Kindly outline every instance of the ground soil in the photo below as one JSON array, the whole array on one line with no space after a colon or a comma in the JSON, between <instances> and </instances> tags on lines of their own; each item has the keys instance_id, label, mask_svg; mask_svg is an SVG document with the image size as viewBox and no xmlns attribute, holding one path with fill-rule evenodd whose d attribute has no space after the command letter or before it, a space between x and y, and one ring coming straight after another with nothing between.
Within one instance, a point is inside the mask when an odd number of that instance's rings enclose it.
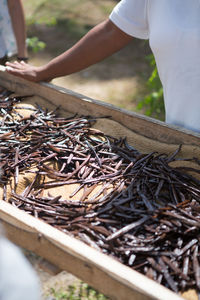
<instances>
[{"instance_id":1,"label":"ground soil","mask_svg":"<svg viewBox=\"0 0 200 300\"><path fill-rule=\"evenodd\" d=\"M65 271L60 270L55 266L51 264L45 260L43 258L36 255L32 252L22 249L26 257L32 265L37 275L40 282L42 299L40 300L54 300L57 293L59 293L67 291L68 287L74 285L78 286L79 284L80 286L80 280L71 274Z\"/></svg>"}]
</instances>

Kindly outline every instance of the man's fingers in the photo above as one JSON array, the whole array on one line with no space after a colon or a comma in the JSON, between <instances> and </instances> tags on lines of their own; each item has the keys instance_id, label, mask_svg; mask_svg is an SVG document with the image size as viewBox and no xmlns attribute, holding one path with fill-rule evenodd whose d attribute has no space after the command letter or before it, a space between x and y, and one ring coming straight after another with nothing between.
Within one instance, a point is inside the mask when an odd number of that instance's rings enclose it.
<instances>
[{"instance_id":1,"label":"man's fingers","mask_svg":"<svg viewBox=\"0 0 200 300\"><path fill-rule=\"evenodd\" d=\"M19 64L26 65L28 64L23 61L23 60L19 62L21 63Z\"/></svg>"},{"instance_id":2,"label":"man's fingers","mask_svg":"<svg viewBox=\"0 0 200 300\"><path fill-rule=\"evenodd\" d=\"M28 80L36 82L39 81L37 77L36 67L35 69L35 67L28 64L24 62L19 62L15 61L17 62L6 62L6 71L11 74L21 77Z\"/></svg>"},{"instance_id":3,"label":"man's fingers","mask_svg":"<svg viewBox=\"0 0 200 300\"><path fill-rule=\"evenodd\" d=\"M13 73L11 74L15 75L19 74L20 76L20 71L9 66L6 66L6 71L9 73Z\"/></svg>"},{"instance_id":4,"label":"man's fingers","mask_svg":"<svg viewBox=\"0 0 200 300\"><path fill-rule=\"evenodd\" d=\"M21 77L23 77L23 69L20 68L15 66L16 65L12 66L12 64L9 65L7 65L6 64L5 69L8 73L14 74L12 75L17 75Z\"/></svg>"},{"instance_id":5,"label":"man's fingers","mask_svg":"<svg viewBox=\"0 0 200 300\"><path fill-rule=\"evenodd\" d=\"M17 62L12 62L14 63L8 62L6 62L6 66L9 67L11 67L13 69L17 69L21 70L23 67L23 65L22 65Z\"/></svg>"}]
</instances>

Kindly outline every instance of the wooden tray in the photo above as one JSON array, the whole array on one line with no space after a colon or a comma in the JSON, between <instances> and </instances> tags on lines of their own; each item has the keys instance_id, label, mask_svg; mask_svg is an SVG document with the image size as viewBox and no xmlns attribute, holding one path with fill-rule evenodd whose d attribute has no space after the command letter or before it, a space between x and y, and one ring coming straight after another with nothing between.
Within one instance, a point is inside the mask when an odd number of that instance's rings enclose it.
<instances>
[{"instance_id":1,"label":"wooden tray","mask_svg":"<svg viewBox=\"0 0 200 300\"><path fill-rule=\"evenodd\" d=\"M0 219L5 229L8 238L18 245L34 252L60 268L73 274L112 299L129 300L129 299L142 300L158 299L167 300L174 300L183 299L182 297L174 293L143 275L122 264L108 256L99 252L76 239L71 237L66 234L14 207L10 204L0 200ZM101 101L95 100L66 89L47 83L36 84L11 75L5 72L3 67L0 65L0 86L16 92L23 95L33 95L40 98L43 104L57 105L61 105L63 114L78 113L83 115L104 116L111 116L112 119L130 130L147 138L161 142L172 144L182 144L196 146L200 145L200 135L187 130L183 130L135 113L123 110Z\"/></svg>"}]
</instances>

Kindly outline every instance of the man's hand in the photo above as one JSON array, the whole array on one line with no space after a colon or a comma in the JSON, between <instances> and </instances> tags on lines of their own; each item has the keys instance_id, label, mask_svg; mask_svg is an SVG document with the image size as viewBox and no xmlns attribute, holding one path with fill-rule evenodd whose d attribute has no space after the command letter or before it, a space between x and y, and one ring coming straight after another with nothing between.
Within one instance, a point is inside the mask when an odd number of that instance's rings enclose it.
<instances>
[{"instance_id":1,"label":"man's hand","mask_svg":"<svg viewBox=\"0 0 200 300\"><path fill-rule=\"evenodd\" d=\"M6 62L6 71L9 73L23 78L34 82L38 82L41 81L39 74L40 74L40 67L36 67L28 64L23 61L17 62L19 61L14 61L16 62ZM47 80L48 82L48 79Z\"/></svg>"}]
</instances>

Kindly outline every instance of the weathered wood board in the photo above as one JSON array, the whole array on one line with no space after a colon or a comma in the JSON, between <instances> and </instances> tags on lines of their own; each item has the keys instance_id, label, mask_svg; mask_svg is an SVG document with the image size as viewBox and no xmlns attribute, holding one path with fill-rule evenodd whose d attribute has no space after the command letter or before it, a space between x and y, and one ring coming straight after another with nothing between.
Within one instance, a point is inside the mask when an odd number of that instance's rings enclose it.
<instances>
[{"instance_id":1,"label":"weathered wood board","mask_svg":"<svg viewBox=\"0 0 200 300\"><path fill-rule=\"evenodd\" d=\"M82 242L67 235L62 232L14 207L4 201L0 200L0 219L5 228L8 238L18 245L34 252L56 265L61 269L66 270L83 280L112 299L116 299L125 300L130 299L143 300L148 299L177 300L183 298L144 276L123 265L115 260L86 245ZM71 113L78 113L83 115L104 116L110 116L115 121L138 134L153 140L165 143L174 144L182 144L195 146L199 146L200 142L200 135L189 131L179 129L137 114L120 109L106 103L89 98L66 89L62 88L46 83L37 84L29 82L11 75L3 71L0 71L0 85L19 94L26 95L32 95L40 97L44 103L50 103L55 106L61 105L64 114Z\"/></svg>"}]
</instances>

